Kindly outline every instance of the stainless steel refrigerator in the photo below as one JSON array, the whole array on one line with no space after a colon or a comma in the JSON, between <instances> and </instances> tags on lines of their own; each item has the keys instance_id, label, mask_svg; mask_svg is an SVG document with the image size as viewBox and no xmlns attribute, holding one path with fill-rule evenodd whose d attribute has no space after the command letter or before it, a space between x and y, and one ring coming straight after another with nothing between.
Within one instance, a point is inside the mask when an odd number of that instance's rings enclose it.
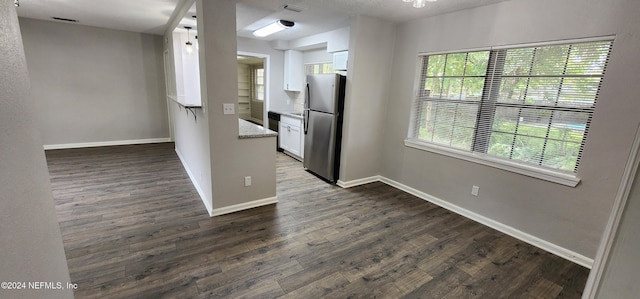
<instances>
[{"instance_id":1,"label":"stainless steel refrigerator","mask_svg":"<svg viewBox=\"0 0 640 299\"><path fill-rule=\"evenodd\" d=\"M334 184L338 180L342 134L342 128L345 92L346 77L338 74L307 75L306 97L304 111L304 159L303 165L306 170Z\"/></svg>"}]
</instances>

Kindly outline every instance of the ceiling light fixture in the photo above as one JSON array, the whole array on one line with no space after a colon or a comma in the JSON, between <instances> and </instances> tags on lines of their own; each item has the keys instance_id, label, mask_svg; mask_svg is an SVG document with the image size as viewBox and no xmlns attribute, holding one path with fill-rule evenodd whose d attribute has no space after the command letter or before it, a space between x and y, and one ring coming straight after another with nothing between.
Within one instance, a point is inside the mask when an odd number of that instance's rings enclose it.
<instances>
[{"instance_id":1,"label":"ceiling light fixture","mask_svg":"<svg viewBox=\"0 0 640 299\"><path fill-rule=\"evenodd\" d=\"M187 42L185 43L186 45L186 51L189 55L190 54L193 52L193 45L190 40L190 37L189 30L193 28L190 26L184 26L184 27L187 31Z\"/></svg>"},{"instance_id":2,"label":"ceiling light fixture","mask_svg":"<svg viewBox=\"0 0 640 299\"><path fill-rule=\"evenodd\" d=\"M401 0L404 2L413 2L413 7L418 8L422 8L426 6L426 2L435 2L438 0Z\"/></svg>"},{"instance_id":3,"label":"ceiling light fixture","mask_svg":"<svg viewBox=\"0 0 640 299\"><path fill-rule=\"evenodd\" d=\"M20 6L19 1L20 0L14 0L14 4L17 8L18 7Z\"/></svg>"},{"instance_id":4,"label":"ceiling light fixture","mask_svg":"<svg viewBox=\"0 0 640 299\"><path fill-rule=\"evenodd\" d=\"M253 31L253 35L257 37L265 37L267 36L283 30L286 29L293 27L295 24L294 22L285 20L278 20L275 22Z\"/></svg>"}]
</instances>

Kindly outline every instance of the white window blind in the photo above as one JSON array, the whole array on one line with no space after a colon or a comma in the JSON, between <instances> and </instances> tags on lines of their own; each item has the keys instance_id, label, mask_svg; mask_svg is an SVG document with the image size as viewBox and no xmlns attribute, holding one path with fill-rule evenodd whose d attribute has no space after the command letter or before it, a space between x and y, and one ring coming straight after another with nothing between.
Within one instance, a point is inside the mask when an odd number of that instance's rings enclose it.
<instances>
[{"instance_id":1,"label":"white window blind","mask_svg":"<svg viewBox=\"0 0 640 299\"><path fill-rule=\"evenodd\" d=\"M423 56L420 78L420 87L414 111L416 117L410 138L416 141L472 152L477 152L504 159L513 160L564 171L576 172L579 164L612 45L612 41L581 42L530 47L430 55Z\"/></svg>"},{"instance_id":2,"label":"white window blind","mask_svg":"<svg viewBox=\"0 0 640 299\"><path fill-rule=\"evenodd\" d=\"M460 149L471 150L475 128L480 107L486 75L489 56L489 51L433 55L424 57L421 80L421 89L418 101L418 121L417 138L424 141Z\"/></svg>"}]
</instances>

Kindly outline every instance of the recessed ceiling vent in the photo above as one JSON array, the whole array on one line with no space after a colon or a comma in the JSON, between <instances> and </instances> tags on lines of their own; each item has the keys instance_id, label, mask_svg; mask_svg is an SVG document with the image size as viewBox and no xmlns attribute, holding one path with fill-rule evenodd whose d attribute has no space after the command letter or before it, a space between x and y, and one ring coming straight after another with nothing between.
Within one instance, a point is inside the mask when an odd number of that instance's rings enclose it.
<instances>
[{"instance_id":1,"label":"recessed ceiling vent","mask_svg":"<svg viewBox=\"0 0 640 299\"><path fill-rule=\"evenodd\" d=\"M286 3L283 7L283 9L295 12L299 12L298 13L302 11L303 9L299 7L294 6L287 4Z\"/></svg>"},{"instance_id":2,"label":"recessed ceiling vent","mask_svg":"<svg viewBox=\"0 0 640 299\"><path fill-rule=\"evenodd\" d=\"M80 22L78 20L65 18L56 17L52 17L52 19L60 21L76 23Z\"/></svg>"}]
</instances>

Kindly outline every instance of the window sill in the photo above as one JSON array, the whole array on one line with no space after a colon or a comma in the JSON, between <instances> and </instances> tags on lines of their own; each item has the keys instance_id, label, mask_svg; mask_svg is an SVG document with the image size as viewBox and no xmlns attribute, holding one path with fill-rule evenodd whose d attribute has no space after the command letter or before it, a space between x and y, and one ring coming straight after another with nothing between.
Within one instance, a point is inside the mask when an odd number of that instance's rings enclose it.
<instances>
[{"instance_id":1,"label":"window sill","mask_svg":"<svg viewBox=\"0 0 640 299\"><path fill-rule=\"evenodd\" d=\"M405 139L405 146L417 149L423 150L464 160L479 164L496 168L536 178L560 184L571 187L576 187L581 179L572 174L533 166L496 158L485 154L454 149L425 143L409 139Z\"/></svg>"}]
</instances>

